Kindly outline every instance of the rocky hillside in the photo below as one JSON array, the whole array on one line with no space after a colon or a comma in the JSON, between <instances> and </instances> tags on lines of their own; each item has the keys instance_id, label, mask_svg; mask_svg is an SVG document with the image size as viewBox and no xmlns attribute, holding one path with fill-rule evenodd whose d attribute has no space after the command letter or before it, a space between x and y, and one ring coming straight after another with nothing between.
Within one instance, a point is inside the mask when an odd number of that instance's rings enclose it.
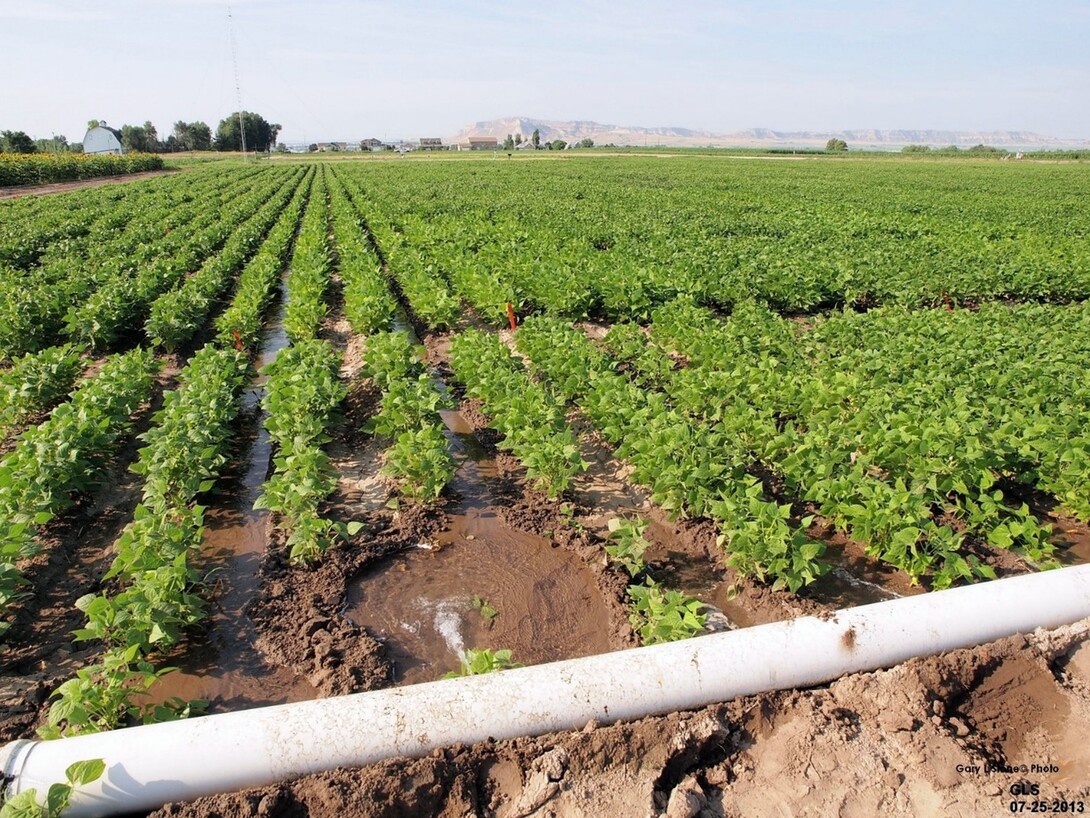
<instances>
[{"instance_id":1,"label":"rocky hillside","mask_svg":"<svg viewBox=\"0 0 1090 818\"><path fill-rule=\"evenodd\" d=\"M1067 140L1021 131L978 131L857 129L825 132L811 131L781 131L759 128L720 133L676 127L651 128L632 126L619 126L579 120L573 121L540 120L528 117L510 117L473 123L445 140L449 143L463 141L469 136L494 136L502 142L507 134L521 133L526 138L537 128L543 142L561 139L571 143L589 137L598 145L613 144L618 145L688 147L711 146L768 147L823 147L830 138L843 138L851 147L896 150L908 144L969 147L980 144L1009 148L1039 149L1087 148L1090 142Z\"/></svg>"}]
</instances>

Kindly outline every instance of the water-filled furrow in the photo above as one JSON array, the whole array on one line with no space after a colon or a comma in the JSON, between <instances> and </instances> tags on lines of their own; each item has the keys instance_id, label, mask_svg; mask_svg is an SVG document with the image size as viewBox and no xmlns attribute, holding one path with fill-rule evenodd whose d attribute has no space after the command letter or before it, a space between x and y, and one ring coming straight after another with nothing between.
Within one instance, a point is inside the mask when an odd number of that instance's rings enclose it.
<instances>
[{"instance_id":1,"label":"water-filled furrow","mask_svg":"<svg viewBox=\"0 0 1090 818\"><path fill-rule=\"evenodd\" d=\"M593 574L577 555L552 545L549 540L506 526L494 510L503 500L497 489L504 478L487 449L474 437L472 425L455 409L441 411L448 443L458 467L450 489L455 498L450 525L435 538L370 570L350 585L344 615L385 642L397 684L426 682L458 669L466 649L510 649L516 662L532 664L609 651L609 615ZM408 333L415 344L420 342L401 311L394 320L394 328ZM432 373L437 388L446 395L449 389L438 373Z\"/></svg>"},{"instance_id":2,"label":"water-filled furrow","mask_svg":"<svg viewBox=\"0 0 1090 818\"><path fill-rule=\"evenodd\" d=\"M283 327L284 302L281 298L261 337L255 367L256 375L243 391L239 433L233 459L207 502L205 533L200 563L212 588L211 615L201 639L192 641L186 652L174 663L178 670L165 677L151 692L156 700L177 696L186 699L206 699L214 712L315 698L316 694L311 685L285 668L267 665L255 645L257 634L245 611L258 593L260 582L260 561L267 547L267 511L252 508L269 471L274 447L264 427L265 414L261 407L266 378L259 373L289 343Z\"/></svg>"}]
</instances>

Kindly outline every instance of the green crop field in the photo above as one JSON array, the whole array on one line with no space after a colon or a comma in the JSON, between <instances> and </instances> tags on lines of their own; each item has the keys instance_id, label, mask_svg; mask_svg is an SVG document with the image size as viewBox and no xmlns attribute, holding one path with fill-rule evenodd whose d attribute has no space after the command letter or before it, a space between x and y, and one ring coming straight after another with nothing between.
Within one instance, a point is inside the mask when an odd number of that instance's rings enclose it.
<instances>
[{"instance_id":1,"label":"green crop field","mask_svg":"<svg viewBox=\"0 0 1090 818\"><path fill-rule=\"evenodd\" d=\"M245 383L256 383L275 456L255 508L268 508L288 562L314 564L356 536L360 524L327 501L340 476L327 451L332 435L364 434L385 441L381 461L393 509L442 507L458 468L442 418L455 394L476 401L498 441L544 501L567 503L580 496L586 440L600 441L660 513L715 526L723 569L742 582L802 595L839 563L833 537L846 539L883 570L930 589L995 577L998 570L1039 570L1073 559L1064 533L1090 524L1090 166L1081 163L587 155L546 162L491 156L468 160L214 162L158 179L0 204L0 363L0 596L6 640L34 603L36 557L59 544L53 520L99 488L109 462L126 447L143 489L116 544L106 581L79 597L80 641L99 641L104 653L59 689L45 734L77 733L188 710L182 701L152 706L133 701L209 612L197 559L204 533L203 500L230 461ZM703 630L702 603L661 583L644 559L643 520L618 518L599 538L611 570L624 571L633 626L645 643L689 636ZM248 368L274 320L288 347L256 382ZM363 382L375 406L356 429L348 408ZM404 332L406 317L429 345L428 363ZM359 377L341 371L348 349L363 350Z\"/></svg>"}]
</instances>

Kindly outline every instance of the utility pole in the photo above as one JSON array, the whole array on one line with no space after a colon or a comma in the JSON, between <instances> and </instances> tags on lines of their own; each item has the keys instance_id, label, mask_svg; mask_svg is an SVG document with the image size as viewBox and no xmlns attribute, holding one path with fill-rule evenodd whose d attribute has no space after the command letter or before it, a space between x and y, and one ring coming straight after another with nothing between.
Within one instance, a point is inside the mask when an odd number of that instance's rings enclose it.
<instances>
[{"instance_id":1,"label":"utility pole","mask_svg":"<svg viewBox=\"0 0 1090 818\"><path fill-rule=\"evenodd\" d=\"M233 17L230 3L227 3L227 12L230 43L234 73L236 92L236 99L238 106L238 116L240 128L240 133L241 147L244 160L246 159L247 153L241 96L237 51L234 29Z\"/></svg>"}]
</instances>

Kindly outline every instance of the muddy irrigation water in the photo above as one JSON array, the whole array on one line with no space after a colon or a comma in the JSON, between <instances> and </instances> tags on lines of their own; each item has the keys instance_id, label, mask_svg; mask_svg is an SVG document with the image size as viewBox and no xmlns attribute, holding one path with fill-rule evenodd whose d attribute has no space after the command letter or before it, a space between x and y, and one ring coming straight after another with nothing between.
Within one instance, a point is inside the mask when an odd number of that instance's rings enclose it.
<instances>
[{"instance_id":1,"label":"muddy irrigation water","mask_svg":"<svg viewBox=\"0 0 1090 818\"><path fill-rule=\"evenodd\" d=\"M372 563L348 581L338 616L382 642L395 685L431 681L459 668L468 648L510 649L519 663L533 664L599 653L615 648L602 624L610 617L593 573L577 553L553 546L548 538L507 525L496 510L504 501L502 486L506 480L490 451L475 438L472 424L457 410L442 411L449 447L458 465L444 527L406 549ZM248 612L260 595L263 559L270 546L269 513L252 509L270 469L273 448L263 424L264 376L258 374L245 389L238 440L230 467L207 506L203 564L213 589L212 614L205 633L173 662L177 670L165 676L150 692L156 702L173 697L207 700L210 713L313 698L321 694L304 674L268 661L259 649L260 637ZM378 478L380 442L369 443L359 456L341 458L355 489L355 509L374 516L384 505L389 492ZM264 331L254 368L259 372L287 345L281 302ZM398 327L411 332L403 318Z\"/></svg>"},{"instance_id":2,"label":"muddy irrigation water","mask_svg":"<svg viewBox=\"0 0 1090 818\"><path fill-rule=\"evenodd\" d=\"M200 641L192 643L175 664L177 670L163 677L150 693L153 700L161 701L176 697L186 700L206 700L215 712L310 699L317 695L312 686L286 668L266 663L255 646L256 631L246 612L257 593L261 581L260 562L268 546L268 512L252 508L269 473L274 448L264 427L265 413L261 406L266 378L261 372L289 342L283 327L284 301L279 298L271 319L264 328L254 366L256 374L242 395L241 424L232 461L205 509L206 526L202 555L214 593L211 616Z\"/></svg>"},{"instance_id":3,"label":"muddy irrigation water","mask_svg":"<svg viewBox=\"0 0 1090 818\"><path fill-rule=\"evenodd\" d=\"M434 680L458 668L470 648L510 649L516 662L535 664L636 646L626 607L626 577L606 565L603 549L610 518L640 516L648 521L646 558L654 580L705 602L709 631L738 628L923 592L867 557L862 546L817 523L809 533L824 540L832 570L798 596L740 579L728 567L708 521L673 520L655 505L577 412L571 416L588 468L563 500L549 500L529 486L520 465L500 449L479 404L463 398L441 415L458 470L445 499L435 511L386 507L393 491L380 474L385 442L353 431L376 409L375 394L354 390L328 453L341 478L331 505L339 519L363 521L363 532L310 570L287 565L267 512L252 510L274 456L263 422L264 379L259 373L246 388L232 463L207 504L203 559L213 593L208 628L170 663L178 667L152 690L152 698L206 699L211 713ZM1090 728L1090 667L1084 642L1090 625L1033 641L1018 637L980 648L906 663L890 671L851 675L825 688L764 694L697 710L568 733L437 751L424 760L394 759L359 770L339 770L295 782L164 807L160 816L266 815L361 816L664 814L668 815L983 814L999 803L1008 784L958 771L1046 759L1062 772L1040 783L1050 793L1080 798L1090 757L1074 738ZM1045 511L1055 527L1061 562L1078 564L1090 557L1088 527ZM266 326L255 367L259 371L287 345L279 307ZM358 385L359 341L330 321L326 334L346 352L343 375ZM447 391L449 337L423 338L435 383ZM26 724L53 686L32 680L7 698L26 700ZM1030 569L1012 557L991 556L1000 575Z\"/></svg>"},{"instance_id":4,"label":"muddy irrigation water","mask_svg":"<svg viewBox=\"0 0 1090 818\"><path fill-rule=\"evenodd\" d=\"M577 480L573 491L575 511L556 515L559 504L541 503L530 525L506 512L532 493L513 472L509 457L497 451L478 408L464 401L461 407L441 412L457 470L440 526L389 554L367 560L344 582L335 616L381 645L391 684L428 682L458 669L468 649L511 649L515 662L534 664L600 653L633 644L623 608L624 594L602 580L602 560L583 547L559 547L553 528L563 527L604 539L610 517L642 515L649 520L647 560L657 581L705 602L708 631L746 627L789 616L876 602L922 591L864 556L859 546L829 531L824 534L833 568L794 603L738 584L716 555L713 530L670 520L625 479L626 469L594 435L582 434L581 445L590 469ZM259 631L249 614L263 583L262 562L270 546L268 513L252 507L269 472L273 451L263 423L264 376L257 374L244 393L240 434L231 466L208 505L204 559L214 591L213 612L205 637L177 658L177 671L168 675L152 690L152 698L205 699L213 712L308 699L327 693L309 682L305 671L268 661L259 648ZM371 440L355 451L345 446L335 460L347 500L342 514L382 515L390 491L379 476L382 441ZM265 328L255 369L259 371L286 346L282 300ZM1061 520L1065 562L1082 562L1089 538L1083 526ZM429 339L430 364L437 384L445 393L446 340ZM419 342L404 314L395 323Z\"/></svg>"},{"instance_id":5,"label":"muddy irrigation water","mask_svg":"<svg viewBox=\"0 0 1090 818\"><path fill-rule=\"evenodd\" d=\"M443 507L428 515L385 507L392 492L379 475L383 440L336 436L329 453L342 478L334 502L339 518L364 520L362 535L336 549L314 570L286 566L266 513L251 508L269 471L273 451L263 427L263 379L258 375L246 390L233 463L208 503L204 564L214 593L209 627L171 662L179 668L153 689L153 698L203 698L212 713L436 679L457 668L468 648L511 649L516 661L533 664L635 646L625 607L625 578L605 566L602 548L610 517L641 515L649 521L647 561L656 580L698 598L709 606L709 630L737 628L922 592L865 557L861 546L817 525L810 533L825 540L833 570L800 596L738 579L724 564L714 528L705 521L673 521L627 480L628 470L575 414L586 470L564 502L548 500L528 486L519 465L497 447L479 405L465 399L442 415L458 470ZM906 663L889 671L852 675L824 688L759 695L694 711L554 735L437 751L424 760L395 759L357 771L336 771L285 784L163 808L159 815L503 815L673 814L677 815L992 814L1009 784L961 770L1047 760L1062 772L1039 780L1045 791L1074 799L1084 793L1090 754L1076 739L1090 728L1090 666L1085 623L1056 634L1022 638ZM1087 526L1050 516L1064 563L1083 563L1090 554ZM287 344L278 311L266 328L256 364L259 370ZM26 725L53 685L31 679L4 700L27 700ZM433 375L441 385L448 374L445 337L424 338ZM359 352L348 340L346 376L358 369ZM1003 574L1029 568L1009 562L994 566Z\"/></svg>"}]
</instances>

